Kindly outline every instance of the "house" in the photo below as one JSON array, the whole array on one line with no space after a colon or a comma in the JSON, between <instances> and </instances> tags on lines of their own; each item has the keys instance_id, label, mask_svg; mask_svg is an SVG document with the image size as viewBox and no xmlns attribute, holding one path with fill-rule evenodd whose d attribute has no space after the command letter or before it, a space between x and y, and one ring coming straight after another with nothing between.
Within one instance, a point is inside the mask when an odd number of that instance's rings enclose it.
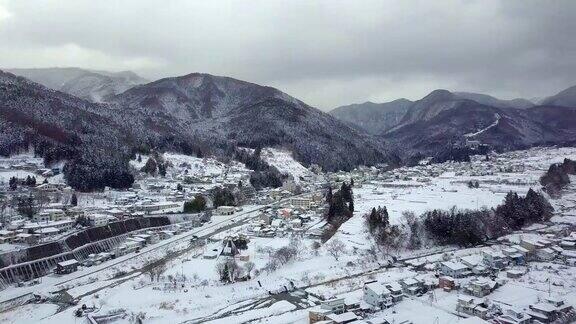
<instances>
[{"instance_id":1,"label":"house","mask_svg":"<svg viewBox=\"0 0 576 324\"><path fill-rule=\"evenodd\" d=\"M400 281L400 282L403 292L406 294L412 295L416 295L422 292L423 292L424 288L423 282L414 278L407 278Z\"/></svg>"},{"instance_id":2,"label":"house","mask_svg":"<svg viewBox=\"0 0 576 324\"><path fill-rule=\"evenodd\" d=\"M503 312L504 313L496 318L497 323L502 324L527 324L532 323L532 317L527 314L526 313L519 310L513 309L507 309Z\"/></svg>"},{"instance_id":3,"label":"house","mask_svg":"<svg viewBox=\"0 0 576 324\"><path fill-rule=\"evenodd\" d=\"M525 261L526 253L529 252L525 249L520 247L524 252L521 251L514 247L506 247L502 249L502 253L509 259L510 263L514 264L515 265L521 265L525 264L526 260Z\"/></svg>"},{"instance_id":4,"label":"house","mask_svg":"<svg viewBox=\"0 0 576 324\"><path fill-rule=\"evenodd\" d=\"M497 287L497 283L491 280L483 278L473 278L464 289L465 292L473 296L481 298L486 296L490 294Z\"/></svg>"},{"instance_id":5,"label":"house","mask_svg":"<svg viewBox=\"0 0 576 324\"><path fill-rule=\"evenodd\" d=\"M576 250L576 241L564 240L559 243L559 246L566 250Z\"/></svg>"},{"instance_id":6,"label":"house","mask_svg":"<svg viewBox=\"0 0 576 324\"><path fill-rule=\"evenodd\" d=\"M21 233L17 234L14 240L14 242L24 243L29 245L33 245L37 244L38 240L38 237L32 234L26 233Z\"/></svg>"},{"instance_id":7,"label":"house","mask_svg":"<svg viewBox=\"0 0 576 324\"><path fill-rule=\"evenodd\" d=\"M336 314L334 313L326 315L326 319L332 321L332 323L337 324L344 324L354 322L360 318L357 315L352 312L344 312L346 313Z\"/></svg>"},{"instance_id":8,"label":"house","mask_svg":"<svg viewBox=\"0 0 576 324\"><path fill-rule=\"evenodd\" d=\"M277 209L277 214L279 218L285 219L287 220L292 218L293 210L289 208L283 208L278 210Z\"/></svg>"},{"instance_id":9,"label":"house","mask_svg":"<svg viewBox=\"0 0 576 324\"><path fill-rule=\"evenodd\" d=\"M319 307L318 307L311 309L309 312L309 324L325 322L328 319L325 317L331 313L329 310L323 309Z\"/></svg>"},{"instance_id":10,"label":"house","mask_svg":"<svg viewBox=\"0 0 576 324\"><path fill-rule=\"evenodd\" d=\"M393 302L397 302L402 300L404 295L403 294L402 286L398 283L396 282L392 282L390 283L386 283L385 285L386 289L390 291Z\"/></svg>"},{"instance_id":11,"label":"house","mask_svg":"<svg viewBox=\"0 0 576 324\"><path fill-rule=\"evenodd\" d=\"M71 273L76 271L79 264L77 260L75 259L71 259L69 260L57 263L56 266L55 273L60 274L66 274Z\"/></svg>"},{"instance_id":12,"label":"house","mask_svg":"<svg viewBox=\"0 0 576 324\"><path fill-rule=\"evenodd\" d=\"M300 229L302 227L302 223L300 219L297 218L295 219L290 220L290 227L293 229Z\"/></svg>"},{"instance_id":13,"label":"house","mask_svg":"<svg viewBox=\"0 0 576 324\"><path fill-rule=\"evenodd\" d=\"M102 214L92 214L87 217L90 225L93 226L102 226L107 225L110 219L110 216Z\"/></svg>"},{"instance_id":14,"label":"house","mask_svg":"<svg viewBox=\"0 0 576 324\"><path fill-rule=\"evenodd\" d=\"M233 206L219 206L218 208L217 206L216 213L219 215L233 215L235 212L235 207Z\"/></svg>"},{"instance_id":15,"label":"house","mask_svg":"<svg viewBox=\"0 0 576 324\"><path fill-rule=\"evenodd\" d=\"M561 257L565 262L566 264L574 266L575 264L576 266L576 251L566 250L565 249L562 253Z\"/></svg>"},{"instance_id":16,"label":"house","mask_svg":"<svg viewBox=\"0 0 576 324\"><path fill-rule=\"evenodd\" d=\"M59 231L57 228L53 227L44 227L46 228L41 228L34 231L34 234L36 234L43 238L55 235L59 233Z\"/></svg>"},{"instance_id":17,"label":"house","mask_svg":"<svg viewBox=\"0 0 576 324\"><path fill-rule=\"evenodd\" d=\"M15 231L5 230L0 230L0 244L3 243L12 243L16 237L16 233Z\"/></svg>"},{"instance_id":18,"label":"house","mask_svg":"<svg viewBox=\"0 0 576 324\"><path fill-rule=\"evenodd\" d=\"M470 272L468 267L462 263L461 262L447 261L441 263L440 270L443 275L448 276L455 278L461 278L469 274Z\"/></svg>"},{"instance_id":19,"label":"house","mask_svg":"<svg viewBox=\"0 0 576 324\"><path fill-rule=\"evenodd\" d=\"M534 319L544 323L549 323L553 322L562 317L570 313L573 313L573 307L569 305L565 304L563 300L560 300L553 297L548 297L545 301L530 305L529 308L532 311L528 314Z\"/></svg>"},{"instance_id":20,"label":"house","mask_svg":"<svg viewBox=\"0 0 576 324\"><path fill-rule=\"evenodd\" d=\"M115 258L116 257L121 256L129 253L137 251L140 247L140 245L138 242L130 241L126 241L118 246L114 251Z\"/></svg>"},{"instance_id":21,"label":"house","mask_svg":"<svg viewBox=\"0 0 576 324\"><path fill-rule=\"evenodd\" d=\"M363 289L364 295L364 301L370 305L379 308L387 308L392 306L393 304L391 293L382 283L375 282L365 284Z\"/></svg>"},{"instance_id":22,"label":"house","mask_svg":"<svg viewBox=\"0 0 576 324\"><path fill-rule=\"evenodd\" d=\"M512 270L508 270L506 273L507 278L516 279L521 277L524 275L524 271L519 270L515 269L510 269Z\"/></svg>"},{"instance_id":23,"label":"house","mask_svg":"<svg viewBox=\"0 0 576 324\"><path fill-rule=\"evenodd\" d=\"M456 311L472 316L477 316L481 318L486 318L488 311L487 305L486 304L471 297L459 297L456 307Z\"/></svg>"},{"instance_id":24,"label":"house","mask_svg":"<svg viewBox=\"0 0 576 324\"><path fill-rule=\"evenodd\" d=\"M483 274L487 273L488 269L487 268L484 264L482 255L478 254L473 254L475 255L470 255L460 258L460 262L467 266L471 270L473 274Z\"/></svg>"},{"instance_id":25,"label":"house","mask_svg":"<svg viewBox=\"0 0 576 324\"><path fill-rule=\"evenodd\" d=\"M534 252L535 250L544 248L550 245L551 244L549 241L541 239L533 238L521 238L520 245L522 247L529 251L529 253Z\"/></svg>"},{"instance_id":26,"label":"house","mask_svg":"<svg viewBox=\"0 0 576 324\"><path fill-rule=\"evenodd\" d=\"M320 306L321 308L322 309L330 311L330 313L339 314L341 314L345 312L345 299L343 298L335 298L324 301L322 301Z\"/></svg>"},{"instance_id":27,"label":"house","mask_svg":"<svg viewBox=\"0 0 576 324\"><path fill-rule=\"evenodd\" d=\"M441 276L439 279L439 285L438 283L439 288L446 290L444 291L449 291L455 289L456 286L454 278L447 276Z\"/></svg>"},{"instance_id":28,"label":"house","mask_svg":"<svg viewBox=\"0 0 576 324\"><path fill-rule=\"evenodd\" d=\"M493 269L501 270L505 268L508 264L508 260L506 256L501 251L483 250L482 252L483 262L489 267Z\"/></svg>"},{"instance_id":29,"label":"house","mask_svg":"<svg viewBox=\"0 0 576 324\"><path fill-rule=\"evenodd\" d=\"M550 248L543 248L535 251L535 253L537 260L542 261L550 261L556 258L556 252Z\"/></svg>"}]
</instances>

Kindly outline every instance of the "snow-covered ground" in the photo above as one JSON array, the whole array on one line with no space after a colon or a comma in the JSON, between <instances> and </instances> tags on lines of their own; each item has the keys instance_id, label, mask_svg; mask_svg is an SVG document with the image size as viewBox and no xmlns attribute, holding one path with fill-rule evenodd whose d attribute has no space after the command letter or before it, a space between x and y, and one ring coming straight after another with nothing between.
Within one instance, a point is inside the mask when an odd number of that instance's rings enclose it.
<instances>
[{"instance_id":1,"label":"snow-covered ground","mask_svg":"<svg viewBox=\"0 0 576 324\"><path fill-rule=\"evenodd\" d=\"M229 284L220 283L215 267L222 257L210 260L203 257L205 251L221 246L220 240L229 234L247 233L247 227L234 216L221 220L238 225L214 235L205 247L189 248L183 243L172 248L188 250L169 261L160 283L151 281L146 273L136 272L123 280L114 279L114 273L120 269L129 269L159 258L166 251L160 251L149 259L131 258L114 269L99 274L94 282L87 276L71 281L68 293L81 299L79 303L97 307L103 313L117 309L123 309L132 316L142 314L147 323L177 323L189 321L212 321L216 323L256 322L265 323L307 323L307 309L315 304L313 297L303 298L292 296L286 299L270 296L269 291L274 291L293 284L316 296L327 298L338 296L354 299L361 298L362 283L371 279L386 282L417 276L416 272L405 267L383 268L386 263L383 259L375 260L369 253L371 242L364 225L364 215L374 207L386 206L392 223L403 222L403 212L413 212L417 215L434 208L447 209L455 206L462 209L491 208L500 204L509 190L524 195L529 188L539 189L538 180L551 163L560 162L566 157L576 159L576 150L571 148L550 148L518 152L512 152L496 156L492 162L484 162L479 157L471 163L447 163L442 165L405 168L397 172L408 174L422 174L408 179L371 179L354 187L355 207L353 217L341 226L331 241L340 240L345 243L345 251L337 260L329 254L326 245L314 250L315 239L305 237L299 240L299 253L296 259L274 271L263 270L270 259L269 252L288 245L295 241L288 235L269 238L251 237L247 250L242 252L255 266L258 271L251 280ZM432 303L429 296L408 299L392 308L375 315L399 321L410 320L414 323L433 323L437 317L440 323L459 323L459 317L445 309L454 309L457 294L438 291ZM536 265L529 274L498 289L491 297L503 303L518 303L523 306L537 299L548 286L543 286L547 265ZM20 307L0 315L0 320L15 322L20 318L42 323L68 323L74 320L72 307L58 313L53 305L42 305L33 313L29 306ZM262 156L267 162L298 178L309 172L299 164L295 165L287 152L265 149ZM164 156L176 166L188 164L196 171L206 174L224 172L228 166L199 159L168 153ZM569 222L575 217L576 189L573 185L561 199L551 201L558 213L553 220L559 223ZM575 274L573 269L556 269L553 280L565 282L556 290L564 299L575 300ZM429 249L424 251L401 251L401 257L425 254L427 262L442 261L440 250ZM47 277L39 287L27 289L48 294L60 280ZM445 247L454 255L460 256L478 253L477 248L454 251L454 247ZM523 165L514 172L487 167L491 165ZM468 181L478 181L480 188L469 188ZM172 286L170 279L187 277ZM133 160L134 167L142 167ZM77 275L91 270L83 269ZM247 261L238 261L243 266ZM432 169L442 171L435 174ZM129 315L123 322L129 322Z\"/></svg>"},{"instance_id":2,"label":"snow-covered ground","mask_svg":"<svg viewBox=\"0 0 576 324\"><path fill-rule=\"evenodd\" d=\"M271 148L264 148L261 153L262 159L270 165L275 167L283 174L291 175L297 182L301 177L309 176L311 172L301 164L295 160L292 156L291 152L283 150Z\"/></svg>"}]
</instances>

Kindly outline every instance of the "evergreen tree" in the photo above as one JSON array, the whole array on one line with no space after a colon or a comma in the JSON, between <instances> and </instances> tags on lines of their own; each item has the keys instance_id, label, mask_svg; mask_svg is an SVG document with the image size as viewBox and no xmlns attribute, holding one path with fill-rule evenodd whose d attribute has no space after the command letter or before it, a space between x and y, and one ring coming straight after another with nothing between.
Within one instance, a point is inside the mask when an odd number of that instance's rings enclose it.
<instances>
[{"instance_id":1,"label":"evergreen tree","mask_svg":"<svg viewBox=\"0 0 576 324\"><path fill-rule=\"evenodd\" d=\"M331 203L333 196L332 190L331 186L329 186L326 194L326 202Z\"/></svg>"},{"instance_id":2,"label":"evergreen tree","mask_svg":"<svg viewBox=\"0 0 576 324\"><path fill-rule=\"evenodd\" d=\"M9 181L9 186L10 190L16 190L18 185L18 181L16 177L11 177Z\"/></svg>"},{"instance_id":3,"label":"evergreen tree","mask_svg":"<svg viewBox=\"0 0 576 324\"><path fill-rule=\"evenodd\" d=\"M70 204L73 206L77 206L78 202L78 199L76 193L73 193L70 200Z\"/></svg>"},{"instance_id":4,"label":"evergreen tree","mask_svg":"<svg viewBox=\"0 0 576 324\"><path fill-rule=\"evenodd\" d=\"M197 213L202 211L205 210L206 206L206 199L201 195L199 194L195 196L193 200L184 203L184 205L183 209L184 213Z\"/></svg>"}]
</instances>

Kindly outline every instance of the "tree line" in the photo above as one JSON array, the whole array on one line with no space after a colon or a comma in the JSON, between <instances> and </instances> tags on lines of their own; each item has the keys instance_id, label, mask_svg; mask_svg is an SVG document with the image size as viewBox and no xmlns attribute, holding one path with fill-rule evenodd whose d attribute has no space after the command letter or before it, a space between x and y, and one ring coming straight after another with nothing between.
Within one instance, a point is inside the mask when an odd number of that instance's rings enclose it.
<instances>
[{"instance_id":1,"label":"tree line","mask_svg":"<svg viewBox=\"0 0 576 324\"><path fill-rule=\"evenodd\" d=\"M283 182L286 178L277 168L271 166L262 159L261 154L261 149L259 146L251 153L247 150L237 148L235 151L235 158L240 162L245 164L247 168L254 171L250 176L250 184L256 189L260 189L268 187L273 188L277 188L282 186Z\"/></svg>"},{"instance_id":2,"label":"tree line","mask_svg":"<svg viewBox=\"0 0 576 324\"><path fill-rule=\"evenodd\" d=\"M510 233L532 224L549 220L553 214L553 208L544 196L530 188L524 198L513 192L509 192L502 203L495 208L489 209L485 208L477 210L461 209L454 207L449 210L434 209L426 212L418 217L412 213L404 213L403 218L397 225L390 225L387 209L383 207L374 208L369 214L365 215L367 228L378 244L387 248L400 248L417 249L426 247L430 243L444 245L473 246Z\"/></svg>"},{"instance_id":3,"label":"tree line","mask_svg":"<svg viewBox=\"0 0 576 324\"><path fill-rule=\"evenodd\" d=\"M354 209L354 202L352 186L353 186L353 179L350 184L343 182L339 190L333 192L332 188L328 187L325 197L328 208L325 214L325 218L328 224L322 236L322 241L327 241L337 230L342 224L352 217Z\"/></svg>"}]
</instances>

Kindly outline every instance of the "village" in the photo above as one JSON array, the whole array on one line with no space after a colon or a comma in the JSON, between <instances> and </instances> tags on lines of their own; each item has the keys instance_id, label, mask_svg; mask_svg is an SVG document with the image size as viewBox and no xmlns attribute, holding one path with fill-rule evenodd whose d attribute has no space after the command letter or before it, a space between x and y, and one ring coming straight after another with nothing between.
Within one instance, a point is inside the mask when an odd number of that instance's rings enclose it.
<instances>
[{"instance_id":1,"label":"village","mask_svg":"<svg viewBox=\"0 0 576 324\"><path fill-rule=\"evenodd\" d=\"M287 176L281 188L256 189L250 185L250 171L244 164L164 152L162 159L170 162L163 175L142 172L151 156L142 155L131 161L137 178L131 190L78 193L65 184L61 166L45 169L41 160L28 153L0 160L0 182L6 203L2 207L0 237L0 321L9 323L24 319L30 322L56 323L80 317L91 323L169 322L359 323L570 323L576 319L576 186L572 183L559 198L550 199L555 214L549 222L534 225L475 247L429 246L416 250L378 248L366 230L365 217L375 207L386 206L392 224L403 225L403 214L411 212L417 215L431 209L465 208L469 209L494 208L512 191L524 196L530 187L539 190L539 179L551 164L576 156L573 148L535 148L531 150L476 156L469 162L430 163L426 159L416 166L395 168L384 165L358 168L349 172L324 173L315 166L308 168L293 160L287 151L263 149L263 159ZM327 188L339 189L343 183L353 184L354 214L327 238ZM194 209L202 199L202 210Z\"/></svg>"}]
</instances>

